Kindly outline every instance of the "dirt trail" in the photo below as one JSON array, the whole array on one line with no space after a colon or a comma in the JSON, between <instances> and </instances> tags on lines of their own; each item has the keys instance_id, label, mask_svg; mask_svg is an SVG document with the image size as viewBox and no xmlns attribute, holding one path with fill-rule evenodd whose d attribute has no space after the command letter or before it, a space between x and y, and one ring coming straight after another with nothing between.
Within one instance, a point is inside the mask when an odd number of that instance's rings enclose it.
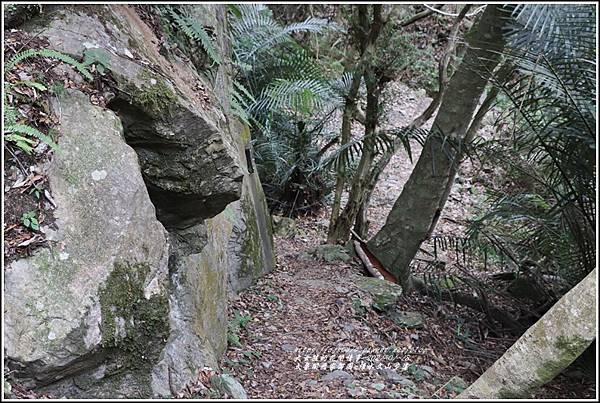
<instances>
[{"instance_id":1,"label":"dirt trail","mask_svg":"<svg viewBox=\"0 0 600 403\"><path fill-rule=\"evenodd\" d=\"M245 326L234 332L240 344L231 343L220 367L240 380L250 398L450 398L456 396L465 385L473 381L511 345L514 339L487 337L481 334L476 314L466 309L419 296L401 297L393 309L398 312L419 312L423 319L423 326L417 329L400 326L386 314L373 309L369 297L353 282L366 274L357 260L329 262L308 256L304 252L324 242L330 211L325 207L318 216L296 220L297 234L293 237L275 236L275 243L278 263L274 271L263 278L254 286L238 295L231 305L230 318L244 317ZM468 162L461 168L436 232L459 235L464 229L455 221L472 212L482 193L481 185L474 178L475 168ZM371 236L383 225L388 212L410 174L413 165L403 151L393 157L374 192L369 214ZM395 101L389 115L389 125L405 125L429 104L423 94L394 83ZM578 385L561 376L534 396L538 398L576 397L595 396L595 391L588 386ZM417 160L420 149L416 144L413 153L413 162Z\"/></svg>"},{"instance_id":2,"label":"dirt trail","mask_svg":"<svg viewBox=\"0 0 600 403\"><path fill-rule=\"evenodd\" d=\"M459 391L460 382L454 375L474 380L474 370L484 361L479 358L468 361L458 353L451 354L459 361L448 363L448 349L461 349L464 341L444 340L444 333L451 334L460 318L447 316L428 301L420 298L400 299L396 310L418 311L424 316L425 326L421 329L401 328L387 316L368 307L368 297L352 281L365 275L358 262L345 263L338 261L332 263L302 256L302 252L325 242L329 211L327 207L316 217L297 220L299 234L291 239L276 237L278 264L275 271L259 281L257 285L244 292L233 302L232 311L243 312L252 318L240 334L243 347L231 346L223 363L242 383L252 398L391 398L452 397ZM403 151L393 157L374 193L369 215L372 223L372 233L382 225L391 206L411 172L413 165ZM394 84L396 102L388 114L390 125L398 126L406 124L428 106L429 100L424 95L399 84ZM334 372L338 357L346 348L372 356L373 369L367 370L369 359L345 354L343 372ZM420 148L416 143L413 153L413 162L418 158ZM380 353L383 348L394 352L390 357ZM353 368L347 369L350 361L354 361Z\"/></svg>"},{"instance_id":3,"label":"dirt trail","mask_svg":"<svg viewBox=\"0 0 600 403\"><path fill-rule=\"evenodd\" d=\"M323 220L318 218L302 220L299 224L299 235L292 239L277 237L276 242L279 263L275 271L259 281L257 285L242 293L232 305L232 309L250 316L251 320L240 333L242 347L231 346L223 363L242 383L252 398L339 398L358 397L405 398L431 395L452 377L444 369L443 346L432 347L435 343L430 335L421 330L402 329L388 318L361 304L369 306L368 297L352 281L364 275L358 263L329 262L302 255L302 251L322 243ZM369 358L348 358L348 350L374 355L373 367L370 372L367 368ZM343 372L334 372L340 354L345 354ZM386 357L380 350L396 348L396 357ZM426 328L436 328L435 318L426 316ZM406 370L401 369L404 362L416 365ZM424 303L420 312L431 311L431 307ZM405 359L403 355L406 350L416 354ZM437 395L448 396L448 390L442 390ZM354 368L347 367L352 360Z\"/></svg>"}]
</instances>

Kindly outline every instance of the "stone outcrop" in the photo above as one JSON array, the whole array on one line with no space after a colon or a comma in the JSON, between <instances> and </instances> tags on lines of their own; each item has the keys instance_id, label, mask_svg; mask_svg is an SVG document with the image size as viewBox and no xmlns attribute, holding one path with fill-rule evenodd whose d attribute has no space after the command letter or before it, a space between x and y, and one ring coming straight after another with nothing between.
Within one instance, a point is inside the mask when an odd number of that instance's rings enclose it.
<instances>
[{"instance_id":1,"label":"stone outcrop","mask_svg":"<svg viewBox=\"0 0 600 403\"><path fill-rule=\"evenodd\" d=\"M70 89L53 106L60 118L58 145L61 151L54 156L48 173L52 194L58 206L56 213L58 230L47 232L51 247L37 250L33 257L12 262L5 275L5 342L7 360L15 375L29 387L67 397L140 398L172 396L183 388L202 366L215 367L226 346L228 294L245 288L274 266L271 223L258 175L248 168L249 133L231 114L228 96L231 85L224 5L188 5L202 23L216 32L215 43L223 63L213 68L213 79L208 79L180 55L159 53L160 41L132 6L59 6L28 22L24 29L37 32L42 28L51 48L80 59L91 50L103 53L114 86L103 95L110 100L107 110L92 105L85 94Z\"/></svg>"},{"instance_id":2,"label":"stone outcrop","mask_svg":"<svg viewBox=\"0 0 600 403\"><path fill-rule=\"evenodd\" d=\"M21 371L20 375L28 387L45 385L86 369L93 368L106 357L102 350L125 343L150 355L157 337L168 332L168 266L167 232L155 217L155 212L141 176L135 152L124 141L121 123L114 113L91 105L86 95L73 91L60 99L62 122L60 126L60 152L56 154L49 168L49 182L57 207L55 212L57 231L45 230L54 247L38 250L32 257L13 262L5 271L5 315L4 330L6 354Z\"/></svg>"}]
</instances>

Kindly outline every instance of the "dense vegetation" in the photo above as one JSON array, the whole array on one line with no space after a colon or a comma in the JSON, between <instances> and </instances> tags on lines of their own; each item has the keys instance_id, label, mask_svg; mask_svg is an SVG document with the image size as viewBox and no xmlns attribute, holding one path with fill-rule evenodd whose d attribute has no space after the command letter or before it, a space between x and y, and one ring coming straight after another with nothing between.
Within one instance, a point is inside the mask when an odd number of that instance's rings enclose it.
<instances>
[{"instance_id":1,"label":"dense vegetation","mask_svg":"<svg viewBox=\"0 0 600 403\"><path fill-rule=\"evenodd\" d=\"M559 327L555 322L543 322L552 309L574 298L569 292L589 280L596 267L596 8L591 5L466 5L428 6L367 4L351 5L274 5L244 4L227 6L227 39L231 45L230 61L220 57L216 50L217 32L199 22L184 5L138 5L164 40L160 51L186 57L209 82L215 83L217 66L228 65L233 83L228 105L250 133L253 155L272 215L299 217L328 212L328 244L352 246L348 241L358 241L387 279L402 286L405 292L417 292L437 300L451 301L474 310L493 335L519 337L532 325ZM97 54L80 61L44 47L15 52L5 65L3 138L6 151L30 154L38 143L59 149L46 126L34 126L17 113L28 92L54 92L41 78L17 80L13 69L26 59L58 60L71 66L89 82L109 69ZM435 230L461 166L468 158L479 170L494 173L484 182L485 196L461 223L465 231L455 234L440 234ZM369 206L374 189L392 157L400 153L412 162L415 148L422 150L383 227L374 234L369 231ZM432 99L428 107L408 124L396 127L389 117L395 98L395 81L421 90ZM590 345L579 344L571 360L560 363L563 370ZM38 225L35 215L23 216L23 226L34 229ZM442 253L455 252L456 260L447 266ZM530 384L538 387L557 371ZM492 130L483 133L484 122Z\"/></svg>"}]
</instances>

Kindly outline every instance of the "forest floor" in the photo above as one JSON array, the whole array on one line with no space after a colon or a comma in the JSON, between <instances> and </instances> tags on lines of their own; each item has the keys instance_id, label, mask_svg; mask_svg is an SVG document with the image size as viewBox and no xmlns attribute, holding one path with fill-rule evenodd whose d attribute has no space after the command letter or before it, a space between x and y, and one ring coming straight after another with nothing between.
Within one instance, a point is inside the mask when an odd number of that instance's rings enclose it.
<instances>
[{"instance_id":1,"label":"forest floor","mask_svg":"<svg viewBox=\"0 0 600 403\"><path fill-rule=\"evenodd\" d=\"M517 338L504 336L494 337L482 331L478 316L468 309L419 295L401 296L393 309L398 312L417 312L422 316L423 325L416 328L400 326L387 314L372 308L367 294L356 284L356 280L366 275L358 259L330 261L317 258L307 253L325 242L330 208L324 208L316 216L297 218L295 235L275 235L277 262L275 270L259 280L256 285L242 292L231 302L230 311L235 331L235 343L231 343L221 365L223 370L232 374L242 383L250 398L452 398L482 374ZM436 233L460 235L465 231L460 221L472 213L484 195L479 180L491 180L486 175L494 172L480 172L468 162L463 165L437 228ZM371 236L384 224L386 216L410 174L413 164L403 151L392 158L374 193L369 213ZM595 390L594 382L577 380L561 375L535 394L534 398L594 398ZM389 113L391 124L404 124L426 107L429 101L424 95L397 83L394 107ZM417 160L420 149L415 145L413 161ZM451 263L452 253L445 259Z\"/></svg>"}]
</instances>

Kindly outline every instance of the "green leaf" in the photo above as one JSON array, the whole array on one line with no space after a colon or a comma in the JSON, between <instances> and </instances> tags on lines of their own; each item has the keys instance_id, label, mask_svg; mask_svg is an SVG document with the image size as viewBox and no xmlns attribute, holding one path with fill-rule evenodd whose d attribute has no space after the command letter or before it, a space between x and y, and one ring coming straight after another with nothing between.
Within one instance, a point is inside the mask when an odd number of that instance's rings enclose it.
<instances>
[{"instance_id":1,"label":"green leaf","mask_svg":"<svg viewBox=\"0 0 600 403\"><path fill-rule=\"evenodd\" d=\"M83 65L86 66L96 63L108 68L109 66L110 57L109 53L105 50L101 48L91 48L84 51Z\"/></svg>"},{"instance_id":2,"label":"green leaf","mask_svg":"<svg viewBox=\"0 0 600 403\"><path fill-rule=\"evenodd\" d=\"M24 81L20 81L15 84L16 85L23 85L37 89L41 91L47 91L47 87L40 83L32 81L26 80Z\"/></svg>"},{"instance_id":3,"label":"green leaf","mask_svg":"<svg viewBox=\"0 0 600 403\"><path fill-rule=\"evenodd\" d=\"M4 71L11 71L16 65L16 64L28 58L41 56L58 60L68 64L73 67L88 80L92 82L93 77L86 68L86 66L67 55L51 49L29 49L15 55L5 66Z\"/></svg>"},{"instance_id":4,"label":"green leaf","mask_svg":"<svg viewBox=\"0 0 600 403\"><path fill-rule=\"evenodd\" d=\"M22 124L15 124L4 128L5 132L6 133L11 134L17 133L21 134L25 134L31 137L34 137L47 144L54 150L58 150L58 146L50 137L36 129L30 126ZM7 137L5 133L5 137Z\"/></svg>"}]
</instances>

